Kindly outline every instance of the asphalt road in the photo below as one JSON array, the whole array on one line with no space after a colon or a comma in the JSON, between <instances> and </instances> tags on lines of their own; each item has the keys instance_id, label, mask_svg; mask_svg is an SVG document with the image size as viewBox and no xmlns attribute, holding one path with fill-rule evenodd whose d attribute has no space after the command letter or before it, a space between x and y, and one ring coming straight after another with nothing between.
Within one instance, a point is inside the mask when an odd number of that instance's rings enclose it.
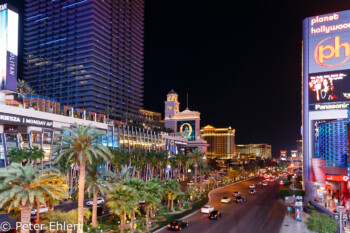
<instances>
[{"instance_id":1,"label":"asphalt road","mask_svg":"<svg viewBox=\"0 0 350 233\"><path fill-rule=\"evenodd\" d=\"M286 209L283 205L282 201L278 199L278 184L270 184L267 186L256 187L257 192L254 196L249 194L249 184L253 183L256 184L258 179L254 179L234 184L214 191L210 193L210 200L208 204L214 206L215 210L219 210L223 212L223 217L218 220L208 220L208 214L196 213L185 220L189 220L189 226L183 229L182 232L197 233L279 233L285 214ZM246 198L246 202L243 204L234 203L233 192L238 190ZM231 197L231 202L227 204L220 202L222 196L227 196ZM166 228L159 232L169 232Z\"/></svg>"}]
</instances>

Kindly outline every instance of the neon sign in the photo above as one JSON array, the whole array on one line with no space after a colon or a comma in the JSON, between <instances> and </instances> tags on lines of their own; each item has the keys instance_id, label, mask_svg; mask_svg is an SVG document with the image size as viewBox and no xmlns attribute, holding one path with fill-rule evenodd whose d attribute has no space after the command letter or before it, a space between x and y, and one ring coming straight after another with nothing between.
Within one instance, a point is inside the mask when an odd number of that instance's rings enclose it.
<instances>
[{"instance_id":1,"label":"neon sign","mask_svg":"<svg viewBox=\"0 0 350 233\"><path fill-rule=\"evenodd\" d=\"M337 36L334 39L334 47L333 45L329 45L323 46L322 43L330 39L332 37L328 37L322 40L316 47L314 52L314 56L315 60L319 65L327 67L335 67L339 66L343 64L349 59L350 51L350 44L346 42L344 42L340 44L340 38L341 37ZM340 50L343 46L344 50L344 55L346 58L338 63L333 65L326 65L324 62L325 59L338 58L340 57Z\"/></svg>"},{"instance_id":2,"label":"neon sign","mask_svg":"<svg viewBox=\"0 0 350 233\"><path fill-rule=\"evenodd\" d=\"M326 175L326 180L329 181L333 181L346 182L350 179L349 178L348 176L336 175Z\"/></svg>"}]
</instances>

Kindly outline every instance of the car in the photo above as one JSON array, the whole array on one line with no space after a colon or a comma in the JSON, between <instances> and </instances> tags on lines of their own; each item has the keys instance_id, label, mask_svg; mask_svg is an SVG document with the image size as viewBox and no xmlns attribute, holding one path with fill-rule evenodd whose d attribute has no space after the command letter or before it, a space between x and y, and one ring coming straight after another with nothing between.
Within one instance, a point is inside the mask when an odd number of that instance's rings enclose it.
<instances>
[{"instance_id":1,"label":"car","mask_svg":"<svg viewBox=\"0 0 350 233\"><path fill-rule=\"evenodd\" d=\"M222 212L214 210L215 211L210 212L209 216L208 217L209 219L218 220L222 217L223 213L222 215Z\"/></svg>"},{"instance_id":2,"label":"car","mask_svg":"<svg viewBox=\"0 0 350 233\"><path fill-rule=\"evenodd\" d=\"M188 226L188 221L182 220L176 220L172 221L169 225L168 223L168 230L176 230L181 231L183 228Z\"/></svg>"},{"instance_id":3,"label":"car","mask_svg":"<svg viewBox=\"0 0 350 233\"><path fill-rule=\"evenodd\" d=\"M284 182L281 180L279 183L279 185L284 185Z\"/></svg>"},{"instance_id":4,"label":"car","mask_svg":"<svg viewBox=\"0 0 350 233\"><path fill-rule=\"evenodd\" d=\"M249 192L249 194L256 194L256 190L254 189L250 189Z\"/></svg>"},{"instance_id":5,"label":"car","mask_svg":"<svg viewBox=\"0 0 350 233\"><path fill-rule=\"evenodd\" d=\"M48 208L46 206L42 205L40 205L39 208L39 212L40 214L45 213L49 212L48 211ZM37 208L33 208L32 212L31 210L31 215L36 215L37 213Z\"/></svg>"},{"instance_id":6,"label":"car","mask_svg":"<svg viewBox=\"0 0 350 233\"><path fill-rule=\"evenodd\" d=\"M208 213L208 214L212 212L213 210L214 212L214 207L209 205L204 205L201 209L201 213Z\"/></svg>"},{"instance_id":7,"label":"car","mask_svg":"<svg viewBox=\"0 0 350 233\"><path fill-rule=\"evenodd\" d=\"M240 192L236 191L233 193L234 197L241 195Z\"/></svg>"},{"instance_id":8,"label":"car","mask_svg":"<svg viewBox=\"0 0 350 233\"><path fill-rule=\"evenodd\" d=\"M268 184L268 182L264 181L262 185L265 186L269 185Z\"/></svg>"},{"instance_id":9,"label":"car","mask_svg":"<svg viewBox=\"0 0 350 233\"><path fill-rule=\"evenodd\" d=\"M97 204L100 205L104 203L105 202L103 198L104 197L98 197L97 200ZM92 206L93 204L93 200L89 200L91 201L87 201L86 204L88 206Z\"/></svg>"},{"instance_id":10,"label":"car","mask_svg":"<svg viewBox=\"0 0 350 233\"><path fill-rule=\"evenodd\" d=\"M225 196L226 197L222 197L221 202L222 203L229 203L231 199L229 197Z\"/></svg>"},{"instance_id":11,"label":"car","mask_svg":"<svg viewBox=\"0 0 350 233\"><path fill-rule=\"evenodd\" d=\"M250 184L249 187L251 189L255 189L255 185L254 184Z\"/></svg>"},{"instance_id":12,"label":"car","mask_svg":"<svg viewBox=\"0 0 350 233\"><path fill-rule=\"evenodd\" d=\"M241 204L245 203L245 197L243 196L237 196L236 199L236 203L243 203Z\"/></svg>"}]
</instances>

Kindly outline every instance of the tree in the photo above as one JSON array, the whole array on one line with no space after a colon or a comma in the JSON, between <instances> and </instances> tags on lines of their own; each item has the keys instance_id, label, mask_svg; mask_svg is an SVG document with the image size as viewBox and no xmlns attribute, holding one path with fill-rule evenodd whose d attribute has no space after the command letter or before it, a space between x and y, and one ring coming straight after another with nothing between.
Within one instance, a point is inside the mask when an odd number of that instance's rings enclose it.
<instances>
[{"instance_id":1,"label":"tree","mask_svg":"<svg viewBox=\"0 0 350 233\"><path fill-rule=\"evenodd\" d=\"M185 192L187 194L185 195L189 197L192 202L193 198L197 197L199 195L197 190L195 188L191 187L189 188L187 188Z\"/></svg>"},{"instance_id":2,"label":"tree","mask_svg":"<svg viewBox=\"0 0 350 233\"><path fill-rule=\"evenodd\" d=\"M290 196L291 195L291 191L290 191L289 187L283 187L285 188L281 188L279 192L280 197L283 199L287 196Z\"/></svg>"},{"instance_id":3,"label":"tree","mask_svg":"<svg viewBox=\"0 0 350 233\"><path fill-rule=\"evenodd\" d=\"M29 95L34 95L35 93L35 92L25 80L18 79L17 82L17 92L21 94L22 95L31 94Z\"/></svg>"},{"instance_id":4,"label":"tree","mask_svg":"<svg viewBox=\"0 0 350 233\"><path fill-rule=\"evenodd\" d=\"M45 203L40 203L40 199L36 197L36 206L38 211L40 208L40 204L45 204L49 211L53 211L54 205L59 203L59 201L66 197L67 197L68 185L66 184L66 180L64 176L60 175L55 175L57 176L51 176L46 179L40 181L37 185L39 185L45 187L49 185L52 186L61 188L63 190L62 192L58 192L59 197L58 199L48 193L44 193L44 195ZM41 212L37 211L36 216L36 222L40 222L40 213ZM53 170L49 172L57 171L57 170L50 169Z\"/></svg>"},{"instance_id":5,"label":"tree","mask_svg":"<svg viewBox=\"0 0 350 233\"><path fill-rule=\"evenodd\" d=\"M10 211L13 208L19 208L21 212L21 220L22 226L28 226L30 223L31 209L36 203L38 199L41 203L45 203L44 195L46 194L56 199L60 199L67 195L67 187L62 185L58 186L51 181L59 177L59 173L52 169L40 170L30 162L23 166L17 163L12 163L9 167L0 169L0 207L2 207L6 204L9 204L8 210ZM25 229L21 229L21 233L29 233L29 229Z\"/></svg>"},{"instance_id":6,"label":"tree","mask_svg":"<svg viewBox=\"0 0 350 233\"><path fill-rule=\"evenodd\" d=\"M48 213L43 216L43 221L48 227L51 223L55 223L58 225L59 224L63 225L72 224L74 227L78 221L78 209L74 209L68 212L63 212L60 210L56 210ZM91 213L88 208L84 208L83 213L84 213L84 217L85 219L89 219L91 217ZM72 230L63 230L58 232L66 233L72 232ZM86 222L87 221L83 222L86 223Z\"/></svg>"},{"instance_id":7,"label":"tree","mask_svg":"<svg viewBox=\"0 0 350 233\"><path fill-rule=\"evenodd\" d=\"M195 177L194 182L196 188L197 184L198 168L198 167L202 165L204 162L203 158L204 154L196 149L190 153L188 158L187 165L192 166L194 167L195 173Z\"/></svg>"},{"instance_id":8,"label":"tree","mask_svg":"<svg viewBox=\"0 0 350 233\"><path fill-rule=\"evenodd\" d=\"M9 151L7 156L8 156L10 162L13 163L21 163L28 158L28 152L24 149L23 149L14 148Z\"/></svg>"},{"instance_id":9,"label":"tree","mask_svg":"<svg viewBox=\"0 0 350 233\"><path fill-rule=\"evenodd\" d=\"M128 186L122 184L118 184L116 187L107 194L107 205L110 209L110 212L114 214L119 215L121 220L120 227L120 233L124 233L124 229L125 225L126 215L130 214L134 209L135 205L139 203L138 202L137 198L134 198L138 195L137 194L135 189Z\"/></svg>"},{"instance_id":10,"label":"tree","mask_svg":"<svg viewBox=\"0 0 350 233\"><path fill-rule=\"evenodd\" d=\"M44 155L44 151L43 149L38 147L39 146L33 146L33 147L26 150L27 149L23 149L13 148L8 154L9 160L10 162L21 163L31 161L33 161L35 166L37 164L37 160L42 158Z\"/></svg>"},{"instance_id":11,"label":"tree","mask_svg":"<svg viewBox=\"0 0 350 233\"><path fill-rule=\"evenodd\" d=\"M163 192L166 197L168 204L168 208L171 210L173 210L173 202L178 194L182 193L181 192L180 184L178 182L169 179L168 181L167 179L163 186L163 188L164 192Z\"/></svg>"},{"instance_id":12,"label":"tree","mask_svg":"<svg viewBox=\"0 0 350 233\"><path fill-rule=\"evenodd\" d=\"M91 166L87 167L86 175L85 190L92 193L93 194L93 198L92 219L92 227L95 228L97 227L97 200L98 194L100 194L105 195L113 186L111 182L107 180L106 179L106 178L115 176L112 172L106 171L99 171L98 166L94 165L96 166Z\"/></svg>"},{"instance_id":13,"label":"tree","mask_svg":"<svg viewBox=\"0 0 350 233\"><path fill-rule=\"evenodd\" d=\"M28 154L28 159L32 161L34 161L34 165L36 165L38 159L42 159L44 155L44 151L43 149L38 147L39 146L34 146L30 148L29 147Z\"/></svg>"},{"instance_id":14,"label":"tree","mask_svg":"<svg viewBox=\"0 0 350 233\"><path fill-rule=\"evenodd\" d=\"M108 107L104 109L104 112L107 116L107 120L109 120L110 119L110 115L114 114L116 112L115 108Z\"/></svg>"},{"instance_id":15,"label":"tree","mask_svg":"<svg viewBox=\"0 0 350 233\"><path fill-rule=\"evenodd\" d=\"M55 162L60 160L63 157L67 157L67 162L74 161L78 163L79 167L79 175L78 188L79 192L78 197L78 222L79 226L82 226L84 221L83 208L84 210L84 198L85 176L85 169L87 164L93 164L94 159L102 159L107 162L111 157L111 153L107 147L101 145L100 141L102 137L107 136L105 132L101 131L90 125L83 125L75 124L75 127L73 129L65 127L62 128L68 133L57 135L57 139L58 138L61 145L63 144L70 145L70 147L66 149L63 149L61 153L55 158ZM82 233L84 229L80 228L77 232ZM61 149L57 147L56 151L59 151Z\"/></svg>"},{"instance_id":16,"label":"tree","mask_svg":"<svg viewBox=\"0 0 350 233\"><path fill-rule=\"evenodd\" d=\"M152 179L152 180L147 182L145 185L145 190L144 188L145 193L144 198L145 198L146 212L146 226L147 230L149 229L150 217L150 206L155 204L160 203L162 196L162 187L160 183L160 180L156 179Z\"/></svg>"},{"instance_id":17,"label":"tree","mask_svg":"<svg viewBox=\"0 0 350 233\"><path fill-rule=\"evenodd\" d=\"M338 225L336 221L327 214L325 214L311 213L310 217L307 220L307 229L314 232L325 233L334 233L337 231Z\"/></svg>"},{"instance_id":18,"label":"tree","mask_svg":"<svg viewBox=\"0 0 350 233\"><path fill-rule=\"evenodd\" d=\"M216 185L217 182L215 178L213 177L209 177L207 181L208 187L208 188L212 186Z\"/></svg>"},{"instance_id":19,"label":"tree","mask_svg":"<svg viewBox=\"0 0 350 233\"><path fill-rule=\"evenodd\" d=\"M131 227L130 231L133 232L134 232L134 228L135 212L138 212L139 208L139 202L145 200L145 194L146 196L145 189L145 184L142 180L135 178L124 181L124 184L136 190L136 194L134 198L137 199L137 203L136 201L135 204L131 212L131 222L130 220Z\"/></svg>"}]
</instances>

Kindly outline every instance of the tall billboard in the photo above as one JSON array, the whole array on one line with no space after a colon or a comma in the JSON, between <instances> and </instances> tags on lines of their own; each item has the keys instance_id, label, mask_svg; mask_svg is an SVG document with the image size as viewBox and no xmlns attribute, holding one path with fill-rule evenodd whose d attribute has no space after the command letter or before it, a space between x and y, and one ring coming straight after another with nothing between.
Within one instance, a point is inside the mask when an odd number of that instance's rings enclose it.
<instances>
[{"instance_id":1,"label":"tall billboard","mask_svg":"<svg viewBox=\"0 0 350 233\"><path fill-rule=\"evenodd\" d=\"M17 11L8 4L0 5L0 91L7 90L16 91L17 79L17 67L18 45L18 24L19 20Z\"/></svg>"},{"instance_id":2,"label":"tall billboard","mask_svg":"<svg viewBox=\"0 0 350 233\"><path fill-rule=\"evenodd\" d=\"M195 121L178 121L177 124L177 132L181 133L190 141L196 140L195 139Z\"/></svg>"},{"instance_id":3,"label":"tall billboard","mask_svg":"<svg viewBox=\"0 0 350 233\"><path fill-rule=\"evenodd\" d=\"M324 110L329 110L346 108L350 102L350 15L350 11L341 11L343 12L332 13L318 16L310 17L304 20L304 50L304 70L307 77L304 77L304 81L308 83L308 100L311 111Z\"/></svg>"}]
</instances>

